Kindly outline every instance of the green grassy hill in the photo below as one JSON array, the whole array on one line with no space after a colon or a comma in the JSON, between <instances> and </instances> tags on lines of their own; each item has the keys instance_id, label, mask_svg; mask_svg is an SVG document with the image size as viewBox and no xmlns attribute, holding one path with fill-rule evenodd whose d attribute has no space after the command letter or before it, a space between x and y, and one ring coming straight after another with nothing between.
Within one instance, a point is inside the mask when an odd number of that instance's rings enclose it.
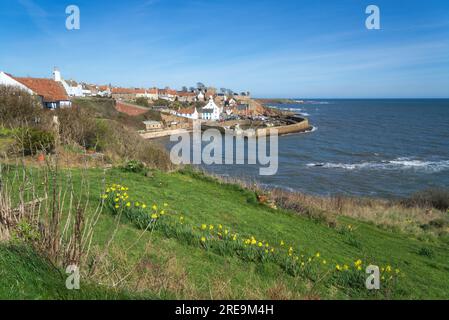
<instances>
[{"instance_id":1,"label":"green grassy hill","mask_svg":"<svg viewBox=\"0 0 449 320\"><path fill-rule=\"evenodd\" d=\"M132 295L83 281L80 282L80 290L69 290L65 288L66 275L60 270L56 268L48 261L28 247L21 245L8 245L0 243L0 299L56 299L61 300L80 299L84 300L95 299L131 299Z\"/></svg>"},{"instance_id":2,"label":"green grassy hill","mask_svg":"<svg viewBox=\"0 0 449 320\"><path fill-rule=\"evenodd\" d=\"M103 119L108 119L116 121L126 126L136 130L141 130L145 128L142 122L146 120L154 120L161 121L160 113L149 109L146 113L136 116L131 116L120 112L115 109L115 104L114 100L105 98L78 98L73 101L74 105L79 107L93 114L96 118Z\"/></svg>"},{"instance_id":3,"label":"green grassy hill","mask_svg":"<svg viewBox=\"0 0 449 320\"><path fill-rule=\"evenodd\" d=\"M370 224L343 217L338 217L338 226L334 228L287 211L272 209L258 203L254 193L234 185L224 184L209 178L187 172L164 173L156 171L149 177L116 169L107 170L93 169L86 171L72 170L76 188L83 176L89 183L91 209L95 208L106 185L119 184L128 187L130 205L145 203L150 211L151 206L156 205L178 222L181 218L183 224L173 229L174 223L169 222L166 227L144 232L132 221L122 216L116 233L117 220L110 210L105 208L97 225L94 237L94 251L102 249L114 233L114 238L105 267L92 278L96 281L106 284L119 283L118 288L137 292L143 297L205 299L302 299L373 298L440 299L449 298L449 285L447 281L449 254L447 241L439 238L423 241L409 235L390 232ZM385 267L391 266L393 270L400 269L394 289L376 295L365 290L359 280L365 278L354 278L352 273L345 278L336 269L336 265L354 267L354 263L360 259L365 265L370 263ZM226 230L243 240L252 237L276 250L281 258L264 262L257 259L252 260L231 248L222 246L222 242L209 240ZM37 297L66 298L50 288L48 295L43 294L45 287L38 292L25 288L7 291L15 284L14 278L2 278L0 297ZM300 261L317 265L312 272L303 272L296 276L286 267L290 245ZM25 263L22 268L27 278L44 274L39 269L27 268ZM206 238L197 241L189 232ZM12 265L0 268L4 270L12 269ZM208 231L212 224L214 231ZM110 298L107 294L99 297ZM355 289L353 285L362 287Z\"/></svg>"}]
</instances>

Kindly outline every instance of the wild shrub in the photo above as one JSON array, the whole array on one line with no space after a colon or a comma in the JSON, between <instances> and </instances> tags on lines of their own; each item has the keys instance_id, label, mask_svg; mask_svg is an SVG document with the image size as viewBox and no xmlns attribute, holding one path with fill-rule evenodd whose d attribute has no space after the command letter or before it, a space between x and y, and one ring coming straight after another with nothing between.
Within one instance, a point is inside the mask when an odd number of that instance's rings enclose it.
<instances>
[{"instance_id":1,"label":"wild shrub","mask_svg":"<svg viewBox=\"0 0 449 320\"><path fill-rule=\"evenodd\" d=\"M418 251L418 255L429 258L433 258L434 256L434 252L431 248L427 247L421 247Z\"/></svg>"},{"instance_id":2,"label":"wild shrub","mask_svg":"<svg viewBox=\"0 0 449 320\"><path fill-rule=\"evenodd\" d=\"M11 128L27 125L35 125L39 123L45 112L43 109L41 104L38 99L27 92L17 87L0 85L0 126Z\"/></svg>"},{"instance_id":3,"label":"wild shrub","mask_svg":"<svg viewBox=\"0 0 449 320\"><path fill-rule=\"evenodd\" d=\"M74 142L88 149L96 148L98 144L98 139L97 124L95 119L90 112L80 108L75 107L73 108L66 108L57 110L54 114L58 116L59 126L59 131L61 142L64 144L69 144Z\"/></svg>"},{"instance_id":4,"label":"wild shrub","mask_svg":"<svg viewBox=\"0 0 449 320\"><path fill-rule=\"evenodd\" d=\"M55 146L55 138L52 132L34 128L25 127L17 129L14 135L15 140L14 151L17 154L28 156L33 155L40 153L53 153Z\"/></svg>"},{"instance_id":5,"label":"wild shrub","mask_svg":"<svg viewBox=\"0 0 449 320\"><path fill-rule=\"evenodd\" d=\"M409 207L418 206L426 208L427 207L432 207L439 210L444 211L449 210L449 190L438 188L432 188L434 189L429 189L415 193L410 198L403 200L403 204Z\"/></svg>"},{"instance_id":6,"label":"wild shrub","mask_svg":"<svg viewBox=\"0 0 449 320\"><path fill-rule=\"evenodd\" d=\"M149 104L148 99L147 99L143 97L140 97L136 99L136 104L144 107L149 107Z\"/></svg>"},{"instance_id":7,"label":"wild shrub","mask_svg":"<svg viewBox=\"0 0 449 320\"><path fill-rule=\"evenodd\" d=\"M127 161L121 168L122 171L127 172L137 173L145 175L147 174L148 170L145 165L141 162L136 160L129 160L131 161Z\"/></svg>"}]
</instances>

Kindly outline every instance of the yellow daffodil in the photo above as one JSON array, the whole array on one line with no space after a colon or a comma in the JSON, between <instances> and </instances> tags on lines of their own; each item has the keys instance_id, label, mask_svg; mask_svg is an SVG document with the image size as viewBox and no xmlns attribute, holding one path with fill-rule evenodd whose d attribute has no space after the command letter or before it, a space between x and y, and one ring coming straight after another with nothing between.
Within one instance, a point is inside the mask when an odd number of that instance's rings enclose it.
<instances>
[{"instance_id":1,"label":"yellow daffodil","mask_svg":"<svg viewBox=\"0 0 449 320\"><path fill-rule=\"evenodd\" d=\"M131 205L131 203L129 201L126 205L126 207L130 207Z\"/></svg>"},{"instance_id":2,"label":"yellow daffodil","mask_svg":"<svg viewBox=\"0 0 449 320\"><path fill-rule=\"evenodd\" d=\"M282 246L286 245L285 244L284 241L281 241L280 244Z\"/></svg>"},{"instance_id":3,"label":"yellow daffodil","mask_svg":"<svg viewBox=\"0 0 449 320\"><path fill-rule=\"evenodd\" d=\"M204 242L202 243L206 242L206 238L204 236L202 237L201 238L201 242Z\"/></svg>"},{"instance_id":4,"label":"yellow daffodil","mask_svg":"<svg viewBox=\"0 0 449 320\"><path fill-rule=\"evenodd\" d=\"M206 224L202 224L201 227L202 230L206 230L207 226Z\"/></svg>"},{"instance_id":5,"label":"yellow daffodil","mask_svg":"<svg viewBox=\"0 0 449 320\"><path fill-rule=\"evenodd\" d=\"M158 217L158 215L154 213L151 215L152 220L153 219L157 219Z\"/></svg>"}]
</instances>

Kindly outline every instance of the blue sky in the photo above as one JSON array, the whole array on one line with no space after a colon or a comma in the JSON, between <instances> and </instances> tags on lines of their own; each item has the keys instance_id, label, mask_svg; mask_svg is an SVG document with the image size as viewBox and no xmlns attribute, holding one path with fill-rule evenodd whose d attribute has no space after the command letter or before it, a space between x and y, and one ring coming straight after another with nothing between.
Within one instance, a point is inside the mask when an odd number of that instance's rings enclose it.
<instances>
[{"instance_id":1,"label":"blue sky","mask_svg":"<svg viewBox=\"0 0 449 320\"><path fill-rule=\"evenodd\" d=\"M326 0L322 1L282 0L140 0L72 0L68 1L40 0L0 0L0 69L19 76L31 76L50 77L53 66L59 66L64 77L93 83L140 87L191 86L200 81L218 88L225 87L238 91L247 90L260 97L346 98L415 97L449 97L449 0L408 1L390 0ZM65 28L65 8L73 3L81 9L81 30L69 31ZM365 8L371 4L379 5L381 12L381 30L366 30L365 25Z\"/></svg>"}]
</instances>

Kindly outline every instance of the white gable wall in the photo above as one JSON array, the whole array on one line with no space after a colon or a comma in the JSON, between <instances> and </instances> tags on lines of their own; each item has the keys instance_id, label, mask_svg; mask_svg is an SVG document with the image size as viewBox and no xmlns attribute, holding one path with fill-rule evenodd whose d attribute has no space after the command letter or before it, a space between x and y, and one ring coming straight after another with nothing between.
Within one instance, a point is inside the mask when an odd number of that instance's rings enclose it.
<instances>
[{"instance_id":1,"label":"white gable wall","mask_svg":"<svg viewBox=\"0 0 449 320\"><path fill-rule=\"evenodd\" d=\"M31 94L34 92L19 82L9 76L5 73L4 72L0 72L0 85L13 86L17 87L26 91Z\"/></svg>"}]
</instances>

